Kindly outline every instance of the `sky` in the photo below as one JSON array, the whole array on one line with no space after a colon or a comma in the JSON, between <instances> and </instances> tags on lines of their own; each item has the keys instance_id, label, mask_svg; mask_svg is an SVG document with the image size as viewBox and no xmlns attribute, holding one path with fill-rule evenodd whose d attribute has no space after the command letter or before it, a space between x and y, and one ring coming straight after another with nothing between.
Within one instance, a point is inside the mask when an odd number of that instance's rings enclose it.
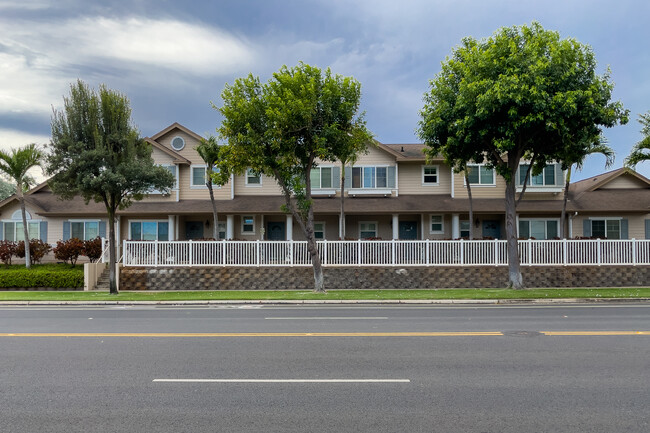
<instances>
[{"instance_id":1,"label":"sky","mask_svg":"<svg viewBox=\"0 0 650 433\"><path fill-rule=\"evenodd\" d=\"M638 115L650 111L650 25L650 2L631 0L537 0L447 0L321 0L195 0L189 1L157 0L0 0L0 148L5 150L31 143L48 144L53 109L60 109L73 81L81 79L95 88L101 84L126 94L131 101L133 119L143 136L152 136L176 121L203 136L214 133L222 119L212 104L220 105L223 86L251 72L265 81L283 65L293 66L302 61L361 81L363 107L368 127L380 143L418 143L416 133L424 95L441 64L463 37L487 38L501 27L540 22L546 29L559 31L561 38L571 37L593 48L601 75L609 68L615 86L613 97L630 110L630 123L605 130L605 136L617 155L613 168L621 167L632 146L641 139ZM603 156L590 156L574 181L605 172ZM638 172L650 178L650 161L637 166Z\"/></svg>"}]
</instances>

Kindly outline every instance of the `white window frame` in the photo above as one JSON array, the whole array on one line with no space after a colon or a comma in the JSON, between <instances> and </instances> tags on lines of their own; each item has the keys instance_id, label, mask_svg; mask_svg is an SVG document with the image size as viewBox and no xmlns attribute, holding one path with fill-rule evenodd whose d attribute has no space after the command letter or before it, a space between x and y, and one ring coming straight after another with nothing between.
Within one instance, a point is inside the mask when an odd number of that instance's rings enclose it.
<instances>
[{"instance_id":1,"label":"white window frame","mask_svg":"<svg viewBox=\"0 0 650 433\"><path fill-rule=\"evenodd\" d=\"M317 231L316 228L316 224L322 224L322 231L323 235L322 240L325 240L326 238L326 223L323 221L314 221L314 235L315 235ZM318 238L317 238L315 239L320 239Z\"/></svg>"},{"instance_id":2,"label":"white window frame","mask_svg":"<svg viewBox=\"0 0 650 433\"><path fill-rule=\"evenodd\" d=\"M463 238L463 231L467 231L467 233L466 237L469 237L469 234L471 230L471 226L472 222L468 220L459 220L459 233L461 238ZM467 224L467 230L463 230L463 224Z\"/></svg>"},{"instance_id":3,"label":"white window frame","mask_svg":"<svg viewBox=\"0 0 650 433\"><path fill-rule=\"evenodd\" d=\"M556 164L552 163L546 165L540 174L541 174L543 183L541 184L532 184L532 170L528 179L527 188L542 188L546 187L550 188L554 188L562 186L556 183L557 177L557 170L562 168ZM552 166L554 171L553 175L554 183L552 184L546 184L546 175L545 171L547 167L551 167ZM523 162L519 165L517 176L518 176L518 181L521 181L523 166L526 166L525 170L528 170L529 163ZM522 181L520 186L524 186Z\"/></svg>"},{"instance_id":4,"label":"white window frame","mask_svg":"<svg viewBox=\"0 0 650 433\"><path fill-rule=\"evenodd\" d=\"M135 219L131 220L131 219L127 221L128 223L128 239L132 241L131 223L135 223L154 222L157 224L156 227L156 240L160 240L158 238L159 229L158 231L158 224L161 223L165 223L169 224L169 222L170 221L166 219L164 220L159 220ZM169 225L168 226L168 238L169 236ZM142 234L142 230L141 228L141 232Z\"/></svg>"},{"instance_id":5,"label":"white window frame","mask_svg":"<svg viewBox=\"0 0 650 433\"><path fill-rule=\"evenodd\" d=\"M217 235L218 239L216 240L222 240L227 238L227 223L225 222L218 222L217 225ZM225 233L223 237L221 237L221 232ZM223 231L222 229L223 227Z\"/></svg>"},{"instance_id":6,"label":"white window frame","mask_svg":"<svg viewBox=\"0 0 650 433\"><path fill-rule=\"evenodd\" d=\"M192 164L190 167L190 189L203 189L208 190L207 186L205 182L200 185L194 185L194 168L204 168L204 179L208 178L207 177L207 164ZM212 185L213 189L220 189L222 185L218 185L213 183ZM217 168L213 168L213 172L219 169Z\"/></svg>"},{"instance_id":7,"label":"white window frame","mask_svg":"<svg viewBox=\"0 0 650 433\"><path fill-rule=\"evenodd\" d=\"M254 235L256 231L255 229L256 221L255 215L242 215L241 218L241 234L244 235ZM246 218L251 218L252 220L252 231L246 231L244 230L244 226L250 224L245 223Z\"/></svg>"},{"instance_id":8,"label":"white window frame","mask_svg":"<svg viewBox=\"0 0 650 433\"><path fill-rule=\"evenodd\" d=\"M443 214L432 214L430 215L429 216L429 234L444 234L445 231L444 216ZM434 223L436 224L440 224L441 228L440 230L433 230L432 225L434 224L433 219L435 217L439 217L441 221Z\"/></svg>"},{"instance_id":9,"label":"white window frame","mask_svg":"<svg viewBox=\"0 0 650 433\"><path fill-rule=\"evenodd\" d=\"M66 220L70 223L70 238L73 238L72 233L72 223L83 223L83 238L79 239L81 240L89 240L91 239L86 239L86 223L97 223L98 229L98 237L99 235L99 227L101 220L99 219L68 219L70 220Z\"/></svg>"},{"instance_id":10,"label":"white window frame","mask_svg":"<svg viewBox=\"0 0 650 433\"><path fill-rule=\"evenodd\" d=\"M440 170L439 165L423 165L421 169L422 178L421 176L422 183L422 186L439 186L440 182ZM435 175L436 177L436 181L434 182L426 182L425 180L425 176L433 176L432 174L428 174L428 175L425 174L425 170L430 168L434 168L436 171Z\"/></svg>"},{"instance_id":11,"label":"white window frame","mask_svg":"<svg viewBox=\"0 0 650 433\"><path fill-rule=\"evenodd\" d=\"M162 164L163 163L155 165L166 168L169 167L175 167L174 181L174 185L171 189L171 191L177 191L179 188L179 171L180 167L177 165L172 163ZM159 190L155 189L151 189L146 193L149 194L161 194L163 193Z\"/></svg>"},{"instance_id":12,"label":"white window frame","mask_svg":"<svg viewBox=\"0 0 650 433\"><path fill-rule=\"evenodd\" d=\"M364 231L371 231L369 230L362 230L362 225L367 224L374 224L375 229L374 230L375 235L370 237L373 238L377 238L379 226L377 221L359 221L358 226L358 235L359 239L366 239L369 237L362 237L361 232Z\"/></svg>"},{"instance_id":13,"label":"white window frame","mask_svg":"<svg viewBox=\"0 0 650 433\"><path fill-rule=\"evenodd\" d=\"M334 176L334 170L335 166L330 165L326 165L322 166L320 165L311 169L319 171L319 186L311 185L312 190L331 190L336 188ZM327 187L322 186L322 168L330 169L331 186ZM311 172L310 175L311 177Z\"/></svg>"},{"instance_id":14,"label":"white window frame","mask_svg":"<svg viewBox=\"0 0 650 433\"><path fill-rule=\"evenodd\" d=\"M249 168L246 170L245 177L245 183L246 187L262 187L263 181L262 177L263 177L261 173L257 176L251 171L253 170ZM250 177L258 177L259 179L259 183L249 183L249 178L252 178Z\"/></svg>"},{"instance_id":15,"label":"white window frame","mask_svg":"<svg viewBox=\"0 0 650 433\"><path fill-rule=\"evenodd\" d=\"M174 136L169 143L170 143L170 145L171 149L177 152L182 151L185 147L186 143L184 138L179 135L175 136ZM180 138L182 141L183 145L179 148L178 149L173 146L173 142L178 138Z\"/></svg>"},{"instance_id":16,"label":"white window frame","mask_svg":"<svg viewBox=\"0 0 650 433\"><path fill-rule=\"evenodd\" d=\"M589 217L589 220L591 225L591 229L592 237L596 237L593 233L593 221L604 221L605 225L605 238L607 239L611 239L607 235L607 223L610 221L618 221L619 226L618 233L619 231L619 236L618 240L622 239L621 236L622 227L621 226L621 222L623 219L623 217Z\"/></svg>"},{"instance_id":17,"label":"white window frame","mask_svg":"<svg viewBox=\"0 0 650 433\"><path fill-rule=\"evenodd\" d=\"M494 168L489 169L493 172L492 183L481 183L481 168L486 166L489 164L480 163L482 164L467 164L468 167L476 167L478 170L479 179L479 183L470 183L472 188L477 187L481 188L482 187L496 187L496 178L497 174ZM463 176L463 183L466 188L466 183L465 176Z\"/></svg>"},{"instance_id":18,"label":"white window frame","mask_svg":"<svg viewBox=\"0 0 650 433\"><path fill-rule=\"evenodd\" d=\"M350 189L358 191L361 190L367 190L371 191L378 190L380 191L397 189L397 167L395 170L395 187L388 186L388 168L394 166L389 164L366 164L364 165L356 165L352 166L350 173ZM374 187L368 187L364 186L364 170L367 168L375 168ZM386 168L386 186L382 187L377 187L377 168ZM360 179L360 187L354 187L353 182L354 177L353 173L355 168L359 168L361 170Z\"/></svg>"},{"instance_id":19,"label":"white window frame","mask_svg":"<svg viewBox=\"0 0 650 433\"><path fill-rule=\"evenodd\" d=\"M528 240L531 236L531 223L534 221L544 221L544 229L545 233L544 236L544 240L549 240L548 233L548 227L547 223L550 221L554 221L558 224L556 225L558 233L556 237L561 237L559 232L560 230L560 218L519 218L517 225L517 237L521 237L519 224L522 222L528 222L529 226L528 233L529 231L529 235ZM539 240L541 239L536 239Z\"/></svg>"},{"instance_id":20,"label":"white window frame","mask_svg":"<svg viewBox=\"0 0 650 433\"><path fill-rule=\"evenodd\" d=\"M2 230L3 230L2 237L3 235L3 240L8 241L16 242L18 238L17 234L18 230L18 224L23 224L22 217L20 220L16 219L2 220L3 225ZM42 220L27 219L28 230L28 234L30 237L30 239L41 239L40 228L40 224ZM6 239L5 234L6 224L9 223L14 224L13 239ZM29 233L29 224L31 223L37 225L37 236L33 236L33 233ZM22 228L20 231L21 235L23 234Z\"/></svg>"}]
</instances>

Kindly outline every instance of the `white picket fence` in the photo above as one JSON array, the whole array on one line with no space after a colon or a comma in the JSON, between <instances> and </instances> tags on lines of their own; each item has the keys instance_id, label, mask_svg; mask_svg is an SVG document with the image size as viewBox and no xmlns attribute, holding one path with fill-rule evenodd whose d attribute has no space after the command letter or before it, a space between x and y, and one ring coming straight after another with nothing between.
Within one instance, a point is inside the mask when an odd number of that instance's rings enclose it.
<instances>
[{"instance_id":1,"label":"white picket fence","mask_svg":"<svg viewBox=\"0 0 650 433\"><path fill-rule=\"evenodd\" d=\"M327 267L342 266L507 266L507 244L505 240L455 240L451 241L423 240L419 241L381 240L359 241L319 241L318 246L322 264ZM122 258L124 266L144 266L148 267L171 266L237 266L241 267L280 266L310 266L311 262L306 241L123 241ZM650 265L650 240L519 240L519 259L523 266L573 265Z\"/></svg>"}]
</instances>

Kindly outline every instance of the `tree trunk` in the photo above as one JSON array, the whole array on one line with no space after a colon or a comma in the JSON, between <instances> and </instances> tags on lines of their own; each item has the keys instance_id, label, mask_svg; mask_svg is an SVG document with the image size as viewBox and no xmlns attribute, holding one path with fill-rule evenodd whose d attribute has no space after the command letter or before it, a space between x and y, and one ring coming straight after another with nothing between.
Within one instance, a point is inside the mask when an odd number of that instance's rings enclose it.
<instances>
[{"instance_id":1,"label":"tree trunk","mask_svg":"<svg viewBox=\"0 0 650 433\"><path fill-rule=\"evenodd\" d=\"M340 201L340 205L339 228L339 239L344 241L345 237L345 219L344 204L345 198L344 194L345 188L345 166L346 165L342 164L341 171L341 178Z\"/></svg>"},{"instance_id":2,"label":"tree trunk","mask_svg":"<svg viewBox=\"0 0 650 433\"><path fill-rule=\"evenodd\" d=\"M115 211L110 209L108 213L109 237L109 280L110 294L118 295L116 272L117 257L116 256L116 247L115 224Z\"/></svg>"},{"instance_id":3,"label":"tree trunk","mask_svg":"<svg viewBox=\"0 0 650 433\"><path fill-rule=\"evenodd\" d=\"M473 206L471 188L467 172L465 169L465 181L466 183L469 202L469 240L473 240Z\"/></svg>"},{"instance_id":4,"label":"tree trunk","mask_svg":"<svg viewBox=\"0 0 650 433\"><path fill-rule=\"evenodd\" d=\"M31 262L30 241L26 216L26 210L23 191L23 186L21 182L17 182L16 191L20 204L23 226L24 233L25 259L25 265L27 269L31 269Z\"/></svg>"},{"instance_id":5,"label":"tree trunk","mask_svg":"<svg viewBox=\"0 0 650 433\"><path fill-rule=\"evenodd\" d=\"M218 240L218 219L217 208L212 187L211 176L208 176L209 180L206 184L208 188L212 207L213 217L213 236L212 236L214 240Z\"/></svg>"},{"instance_id":6,"label":"tree trunk","mask_svg":"<svg viewBox=\"0 0 650 433\"><path fill-rule=\"evenodd\" d=\"M566 232L567 231L565 227L567 226L566 221L566 209L568 198L568 194L570 182L572 168L569 166L566 177L564 191L563 204L561 213L560 224L560 229L559 234L562 239L566 239L568 236Z\"/></svg>"},{"instance_id":7,"label":"tree trunk","mask_svg":"<svg viewBox=\"0 0 650 433\"><path fill-rule=\"evenodd\" d=\"M507 249L509 280L508 288L520 290L524 289L520 267L520 261L518 251L516 220L516 213L515 192L516 190L514 170L510 180L506 181L505 201Z\"/></svg>"}]
</instances>

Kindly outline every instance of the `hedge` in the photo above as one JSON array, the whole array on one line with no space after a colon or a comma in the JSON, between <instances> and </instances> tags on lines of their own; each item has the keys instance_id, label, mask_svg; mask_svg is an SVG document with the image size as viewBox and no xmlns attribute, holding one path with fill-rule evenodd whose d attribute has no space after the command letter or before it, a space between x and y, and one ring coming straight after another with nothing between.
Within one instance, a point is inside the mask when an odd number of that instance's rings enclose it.
<instances>
[{"instance_id":1,"label":"hedge","mask_svg":"<svg viewBox=\"0 0 650 433\"><path fill-rule=\"evenodd\" d=\"M31 269L26 269L24 265L0 266L0 288L41 288L74 289L83 288L84 284L84 277L83 266L76 266L73 268L68 265L55 265L32 265Z\"/></svg>"}]
</instances>

